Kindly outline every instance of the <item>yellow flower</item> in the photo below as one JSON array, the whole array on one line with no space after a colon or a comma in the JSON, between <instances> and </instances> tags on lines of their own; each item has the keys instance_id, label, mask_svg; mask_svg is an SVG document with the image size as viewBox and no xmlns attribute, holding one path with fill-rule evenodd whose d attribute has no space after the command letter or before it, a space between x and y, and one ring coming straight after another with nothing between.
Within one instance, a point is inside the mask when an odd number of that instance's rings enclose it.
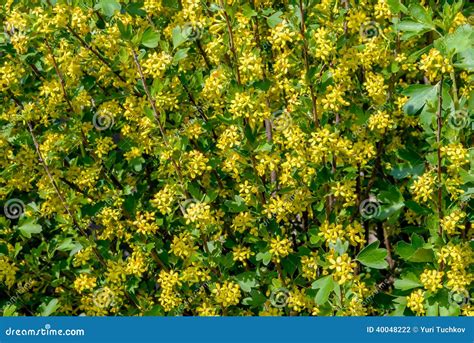
<instances>
[{"instance_id":1,"label":"yellow flower","mask_svg":"<svg viewBox=\"0 0 474 343\"><path fill-rule=\"evenodd\" d=\"M426 172L417 178L414 182L410 189L411 189L414 194L415 201L427 202L431 196L434 191L435 178L430 172Z\"/></svg>"},{"instance_id":2,"label":"yellow flower","mask_svg":"<svg viewBox=\"0 0 474 343\"><path fill-rule=\"evenodd\" d=\"M135 221L133 221L133 225L136 226L137 233L138 232L142 234L147 235L155 234L158 229L158 225L156 223L155 218L155 214L152 212L145 211L144 213L138 212L137 212Z\"/></svg>"},{"instance_id":3,"label":"yellow flower","mask_svg":"<svg viewBox=\"0 0 474 343\"><path fill-rule=\"evenodd\" d=\"M407 298L407 307L413 311L417 315L424 315L426 311L425 312L424 303L424 291L420 289L417 290L412 292Z\"/></svg>"},{"instance_id":4,"label":"yellow flower","mask_svg":"<svg viewBox=\"0 0 474 343\"><path fill-rule=\"evenodd\" d=\"M352 261L351 257L347 253L337 256L334 250L331 250L331 253L328 259L329 264L330 263L329 267L332 271L332 275L335 280L341 285L353 279L354 275L353 274L355 269L357 265L356 262Z\"/></svg>"},{"instance_id":5,"label":"yellow flower","mask_svg":"<svg viewBox=\"0 0 474 343\"><path fill-rule=\"evenodd\" d=\"M445 232L449 235L454 235L458 233L458 229L464 229L464 226L462 222L466 216L466 213L459 209L456 209L442 219L441 220L441 225L444 231Z\"/></svg>"},{"instance_id":6,"label":"yellow flower","mask_svg":"<svg viewBox=\"0 0 474 343\"><path fill-rule=\"evenodd\" d=\"M18 270L14 263L11 263L8 258L9 257L4 256L0 256L0 282L5 282L5 283L9 289L10 288L14 285L16 279L15 275Z\"/></svg>"},{"instance_id":7,"label":"yellow flower","mask_svg":"<svg viewBox=\"0 0 474 343\"><path fill-rule=\"evenodd\" d=\"M96 287L97 283L96 281L96 277L92 276L90 276L87 274L82 274L74 280L74 288L80 293L82 293L87 290L90 290Z\"/></svg>"},{"instance_id":8,"label":"yellow flower","mask_svg":"<svg viewBox=\"0 0 474 343\"><path fill-rule=\"evenodd\" d=\"M253 253L250 248L242 246L237 246L233 248L233 260L236 261L240 261L245 266L247 265L247 261L253 254Z\"/></svg>"},{"instance_id":9,"label":"yellow flower","mask_svg":"<svg viewBox=\"0 0 474 343\"><path fill-rule=\"evenodd\" d=\"M236 305L240 302L241 293L239 285L231 281L225 281L223 284L217 283L215 287L212 292L214 295L216 301L224 307L227 307L232 305Z\"/></svg>"},{"instance_id":10,"label":"yellow flower","mask_svg":"<svg viewBox=\"0 0 474 343\"><path fill-rule=\"evenodd\" d=\"M171 214L173 210L172 206L175 199L177 193L174 185L166 184L159 192L155 194L153 200L151 200L152 206L158 209L163 215L167 214Z\"/></svg>"},{"instance_id":11,"label":"yellow flower","mask_svg":"<svg viewBox=\"0 0 474 343\"><path fill-rule=\"evenodd\" d=\"M291 241L287 238L280 238L280 236L271 239L270 244L270 249L269 251L272 255L273 260L278 263L279 263L281 258L284 257L288 256L292 251L293 253L292 245Z\"/></svg>"},{"instance_id":12,"label":"yellow flower","mask_svg":"<svg viewBox=\"0 0 474 343\"><path fill-rule=\"evenodd\" d=\"M449 74L454 69L450 63L449 59L443 57L438 49L432 48L428 54L423 54L421 57L420 66L420 70L424 71L429 80L433 82L437 81L441 76L443 74Z\"/></svg>"},{"instance_id":13,"label":"yellow flower","mask_svg":"<svg viewBox=\"0 0 474 343\"><path fill-rule=\"evenodd\" d=\"M191 256L198 249L194 244L194 240L189 232L184 232L179 234L179 236L174 236L172 241L171 246L170 252L179 257L185 259Z\"/></svg>"},{"instance_id":14,"label":"yellow flower","mask_svg":"<svg viewBox=\"0 0 474 343\"><path fill-rule=\"evenodd\" d=\"M438 289L443 288L442 281L442 280L444 273L436 270L433 270L425 269L423 273L420 276L420 280L424 287L432 292L436 292L437 290Z\"/></svg>"},{"instance_id":15,"label":"yellow flower","mask_svg":"<svg viewBox=\"0 0 474 343\"><path fill-rule=\"evenodd\" d=\"M302 274L307 280L312 281L316 280L317 276L318 267L317 252L312 252L310 256L302 256L301 259L302 270Z\"/></svg>"}]
</instances>

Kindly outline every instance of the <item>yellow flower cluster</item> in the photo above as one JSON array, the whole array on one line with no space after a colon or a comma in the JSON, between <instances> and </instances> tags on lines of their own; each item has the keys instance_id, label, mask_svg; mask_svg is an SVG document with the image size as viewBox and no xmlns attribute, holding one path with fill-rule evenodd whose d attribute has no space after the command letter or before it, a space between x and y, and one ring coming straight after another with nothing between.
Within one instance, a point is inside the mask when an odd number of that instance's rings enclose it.
<instances>
[{"instance_id":1,"label":"yellow flower cluster","mask_svg":"<svg viewBox=\"0 0 474 343\"><path fill-rule=\"evenodd\" d=\"M426 76L430 81L435 82L444 74L448 74L454 70L449 60L441 55L440 51L432 47L428 54L423 54L421 57L420 66L420 70L424 71Z\"/></svg>"},{"instance_id":2,"label":"yellow flower cluster","mask_svg":"<svg viewBox=\"0 0 474 343\"><path fill-rule=\"evenodd\" d=\"M254 255L250 248L243 246L240 245L235 247L232 250L233 256L233 260L236 261L240 261L245 266L247 266L247 260L253 255Z\"/></svg>"},{"instance_id":3,"label":"yellow flower cluster","mask_svg":"<svg viewBox=\"0 0 474 343\"><path fill-rule=\"evenodd\" d=\"M420 289L417 290L412 292L407 298L407 307L413 311L416 315L421 315L425 314L426 311L424 307L424 302L425 300L424 295L424 291Z\"/></svg>"},{"instance_id":4,"label":"yellow flower cluster","mask_svg":"<svg viewBox=\"0 0 474 343\"><path fill-rule=\"evenodd\" d=\"M389 114L384 111L378 111L378 112L370 116L368 121L368 125L369 129L373 131L377 131L381 133L383 133L388 129L390 129L394 127L394 123L393 119L391 119Z\"/></svg>"},{"instance_id":5,"label":"yellow flower cluster","mask_svg":"<svg viewBox=\"0 0 474 343\"><path fill-rule=\"evenodd\" d=\"M335 185L331 187L332 193L333 191L334 196L343 198L344 200L344 206L352 206L356 200L357 196L355 192L356 182L352 180L345 180L347 181L340 182L336 182L336 184Z\"/></svg>"},{"instance_id":6,"label":"yellow flower cluster","mask_svg":"<svg viewBox=\"0 0 474 343\"><path fill-rule=\"evenodd\" d=\"M206 171L212 170L212 167L208 165L209 160L202 152L195 150L188 152L184 155L184 160L186 164L185 173L187 175L192 179L194 179L202 175Z\"/></svg>"},{"instance_id":7,"label":"yellow flower cluster","mask_svg":"<svg viewBox=\"0 0 474 343\"><path fill-rule=\"evenodd\" d=\"M168 312L174 308L179 306L182 302L182 300L173 288L180 285L179 275L176 271L172 270L168 271L162 270L159 275L158 282L161 287L161 292L159 297L159 301L164 310Z\"/></svg>"},{"instance_id":8,"label":"yellow flower cluster","mask_svg":"<svg viewBox=\"0 0 474 343\"><path fill-rule=\"evenodd\" d=\"M426 172L415 180L410 188L414 195L415 201L427 202L430 198L434 191L435 177L430 172Z\"/></svg>"},{"instance_id":9,"label":"yellow flower cluster","mask_svg":"<svg viewBox=\"0 0 474 343\"><path fill-rule=\"evenodd\" d=\"M238 128L236 125L231 125L225 129L223 133L219 136L217 144L217 147L222 150L232 149L235 145L236 146L240 145L240 136Z\"/></svg>"},{"instance_id":10,"label":"yellow flower cluster","mask_svg":"<svg viewBox=\"0 0 474 343\"><path fill-rule=\"evenodd\" d=\"M92 247L88 247L83 249L82 249L75 254L74 257L73 263L76 267L84 265L88 263L92 258L94 254L93 253L93 249Z\"/></svg>"},{"instance_id":11,"label":"yellow flower cluster","mask_svg":"<svg viewBox=\"0 0 474 343\"><path fill-rule=\"evenodd\" d=\"M0 67L0 91L3 92L9 89L14 89L15 86L19 84L19 80L25 71L25 69L20 65L15 65L13 62L7 61Z\"/></svg>"},{"instance_id":12,"label":"yellow flower cluster","mask_svg":"<svg viewBox=\"0 0 474 343\"><path fill-rule=\"evenodd\" d=\"M354 270L357 265L351 258L347 253L345 253L339 256L336 256L336 252L332 249L328 258L328 262L330 263L329 268L332 272L332 277L341 285L345 284L348 281L352 280L354 277Z\"/></svg>"},{"instance_id":13,"label":"yellow flower cluster","mask_svg":"<svg viewBox=\"0 0 474 343\"><path fill-rule=\"evenodd\" d=\"M316 280L318 272L318 256L317 252L314 252L310 254L312 255L307 256L307 255L301 257L302 272L303 278L304 276L307 280L312 281Z\"/></svg>"},{"instance_id":14,"label":"yellow flower cluster","mask_svg":"<svg viewBox=\"0 0 474 343\"><path fill-rule=\"evenodd\" d=\"M215 221L211 209L210 205L205 203L199 202L191 203L185 212L184 217L186 220L186 224L194 224L195 227L199 229L205 229L209 225L213 224Z\"/></svg>"},{"instance_id":15,"label":"yellow flower cluster","mask_svg":"<svg viewBox=\"0 0 474 343\"><path fill-rule=\"evenodd\" d=\"M272 255L273 260L277 263L279 263L281 258L284 257L288 256L293 250L291 241L287 238L280 238L280 236L271 239L270 242L270 247L269 251Z\"/></svg>"},{"instance_id":16,"label":"yellow flower cluster","mask_svg":"<svg viewBox=\"0 0 474 343\"><path fill-rule=\"evenodd\" d=\"M97 280L95 276L90 276L87 274L81 274L75 279L74 284L74 288L75 288L77 292L82 293L85 291L91 290L95 288L97 284Z\"/></svg>"},{"instance_id":17,"label":"yellow flower cluster","mask_svg":"<svg viewBox=\"0 0 474 343\"><path fill-rule=\"evenodd\" d=\"M217 283L212 291L214 295L215 300L224 307L228 307L233 305L237 305L239 302L241 297L241 293L239 285L234 282L230 281L225 281L223 284Z\"/></svg>"},{"instance_id":18,"label":"yellow flower cluster","mask_svg":"<svg viewBox=\"0 0 474 343\"><path fill-rule=\"evenodd\" d=\"M153 199L150 201L153 207L157 208L160 212L160 213L164 215L169 214L174 210L172 206L174 202L177 193L175 185L166 184L162 189L155 194Z\"/></svg>"},{"instance_id":19,"label":"yellow flower cluster","mask_svg":"<svg viewBox=\"0 0 474 343\"><path fill-rule=\"evenodd\" d=\"M363 83L366 89L369 97L373 100L375 104L380 105L386 101L388 85L385 84L384 77L380 74L376 74L372 72L368 72L366 76L366 81Z\"/></svg>"},{"instance_id":20,"label":"yellow flower cluster","mask_svg":"<svg viewBox=\"0 0 474 343\"><path fill-rule=\"evenodd\" d=\"M14 263L11 263L8 258L9 257L4 256L0 256L0 282L4 282L6 284L8 288L11 288L14 284L16 280L16 273L18 270Z\"/></svg>"},{"instance_id":21,"label":"yellow flower cluster","mask_svg":"<svg viewBox=\"0 0 474 343\"><path fill-rule=\"evenodd\" d=\"M441 225L445 233L449 235L454 235L458 233L458 229L463 229L464 227L462 222L466 216L465 212L459 209L456 209L442 219L441 220Z\"/></svg>"},{"instance_id":22,"label":"yellow flower cluster","mask_svg":"<svg viewBox=\"0 0 474 343\"><path fill-rule=\"evenodd\" d=\"M443 156L444 156L448 159L450 163L448 166L448 171L453 174L459 172L463 166L469 163L469 158L468 160L469 153L467 149L460 143L452 143L448 145L441 147L441 151Z\"/></svg>"},{"instance_id":23,"label":"yellow flower cluster","mask_svg":"<svg viewBox=\"0 0 474 343\"><path fill-rule=\"evenodd\" d=\"M442 280L443 278L444 273L441 271L427 269L426 268L420 276L420 280L424 287L426 289L432 292L436 292L439 289L443 288Z\"/></svg>"},{"instance_id":24,"label":"yellow flower cluster","mask_svg":"<svg viewBox=\"0 0 474 343\"><path fill-rule=\"evenodd\" d=\"M170 65L172 58L169 54L164 51L160 53L155 52L151 53L144 61L142 65L144 74L152 77L158 79L162 77L168 65Z\"/></svg>"},{"instance_id":25,"label":"yellow flower cluster","mask_svg":"<svg viewBox=\"0 0 474 343\"><path fill-rule=\"evenodd\" d=\"M137 220L133 221L133 225L136 227L136 231L144 235L150 235L155 234L158 230L158 225L156 224L155 213L146 211L142 213L140 211L136 213L136 219Z\"/></svg>"},{"instance_id":26,"label":"yellow flower cluster","mask_svg":"<svg viewBox=\"0 0 474 343\"><path fill-rule=\"evenodd\" d=\"M474 279L474 274L468 271L474 260L474 255L470 247L468 242L457 244L450 242L437 251L438 263L445 264L447 271L446 273L447 279L446 287L451 290L465 292L467 287Z\"/></svg>"},{"instance_id":27,"label":"yellow flower cluster","mask_svg":"<svg viewBox=\"0 0 474 343\"><path fill-rule=\"evenodd\" d=\"M344 229L342 224L330 223L328 221L324 221L321 226L318 235L324 238L327 247L331 244L336 244L338 239L342 241L342 242L347 241L353 246L362 246L365 242L365 231L363 227L360 223L356 221L346 226L346 229Z\"/></svg>"},{"instance_id":28,"label":"yellow flower cluster","mask_svg":"<svg viewBox=\"0 0 474 343\"><path fill-rule=\"evenodd\" d=\"M316 47L315 52L315 56L323 61L327 61L335 51L335 41L329 37L330 31L325 27L321 27L316 30L315 35Z\"/></svg>"},{"instance_id":29,"label":"yellow flower cluster","mask_svg":"<svg viewBox=\"0 0 474 343\"><path fill-rule=\"evenodd\" d=\"M126 269L126 273L132 275L132 274L138 277L141 277L143 273L147 270L147 263L143 252L137 249L133 251L132 255L128 257L127 261Z\"/></svg>"},{"instance_id":30,"label":"yellow flower cluster","mask_svg":"<svg viewBox=\"0 0 474 343\"><path fill-rule=\"evenodd\" d=\"M182 232L178 236L174 236L170 248L171 246L170 252L179 257L185 259L193 255L197 248L194 244L194 240L189 232Z\"/></svg>"},{"instance_id":31,"label":"yellow flower cluster","mask_svg":"<svg viewBox=\"0 0 474 343\"><path fill-rule=\"evenodd\" d=\"M304 288L302 289L294 288L293 290L289 292L288 303L288 307L290 307L293 311L300 312L307 308L312 308L312 304L310 300L311 299L308 299Z\"/></svg>"}]
</instances>

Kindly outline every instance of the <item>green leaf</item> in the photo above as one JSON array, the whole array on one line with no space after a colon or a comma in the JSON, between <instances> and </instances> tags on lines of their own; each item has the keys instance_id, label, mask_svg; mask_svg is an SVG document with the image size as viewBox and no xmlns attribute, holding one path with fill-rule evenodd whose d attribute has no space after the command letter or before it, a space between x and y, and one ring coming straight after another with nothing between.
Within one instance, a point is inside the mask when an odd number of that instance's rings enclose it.
<instances>
[{"instance_id":1,"label":"green leaf","mask_svg":"<svg viewBox=\"0 0 474 343\"><path fill-rule=\"evenodd\" d=\"M179 49L175 54L173 58L172 62L174 65L178 63L180 61L187 57L187 53L189 50L189 48L184 48L186 49Z\"/></svg>"},{"instance_id":2,"label":"green leaf","mask_svg":"<svg viewBox=\"0 0 474 343\"><path fill-rule=\"evenodd\" d=\"M418 279L413 273L410 273L403 278L401 279L396 279L394 283L394 287L397 289L403 290L403 291L415 288L421 287L423 286Z\"/></svg>"},{"instance_id":3,"label":"green leaf","mask_svg":"<svg viewBox=\"0 0 474 343\"><path fill-rule=\"evenodd\" d=\"M182 30L181 27L177 26L172 31L172 37L173 45L174 49L175 49L185 42L186 42L187 38L182 34Z\"/></svg>"},{"instance_id":4,"label":"green leaf","mask_svg":"<svg viewBox=\"0 0 474 343\"><path fill-rule=\"evenodd\" d=\"M418 4L412 4L409 8L409 14L417 21L424 24L429 27L433 29L435 28L434 24L433 24L431 11L428 10L424 7Z\"/></svg>"},{"instance_id":5,"label":"green leaf","mask_svg":"<svg viewBox=\"0 0 474 343\"><path fill-rule=\"evenodd\" d=\"M450 54L452 52L457 53L462 53L473 49L474 32L473 28L469 25L462 25L457 28L454 33L449 33L444 39L444 44Z\"/></svg>"},{"instance_id":6,"label":"green leaf","mask_svg":"<svg viewBox=\"0 0 474 343\"><path fill-rule=\"evenodd\" d=\"M125 26L120 20L117 20L117 25L121 34L121 37L126 40L130 40L133 36L133 32L132 27L129 23Z\"/></svg>"},{"instance_id":7,"label":"green leaf","mask_svg":"<svg viewBox=\"0 0 474 343\"><path fill-rule=\"evenodd\" d=\"M364 265L371 268L380 269L384 269L388 267L388 263L385 259L387 256L387 250L382 248L378 248L380 243L379 241L375 241L366 247L357 255L356 259Z\"/></svg>"},{"instance_id":8,"label":"green leaf","mask_svg":"<svg viewBox=\"0 0 474 343\"><path fill-rule=\"evenodd\" d=\"M400 213L402 208L405 206L403 196L397 187L390 186L388 191L384 191L380 192L377 198L381 201L382 205L380 205L380 214L375 217L380 220L384 220L390 217L391 220L397 219Z\"/></svg>"},{"instance_id":9,"label":"green leaf","mask_svg":"<svg viewBox=\"0 0 474 343\"><path fill-rule=\"evenodd\" d=\"M280 17L283 13L284 12L278 11L272 15L267 18L267 23L271 29L272 28L273 28L283 21Z\"/></svg>"},{"instance_id":10,"label":"green leaf","mask_svg":"<svg viewBox=\"0 0 474 343\"><path fill-rule=\"evenodd\" d=\"M403 108L405 112L409 115L414 115L424 108L427 102L436 100L437 92L437 86L429 85L411 85L401 93L404 95L409 97L409 100L405 104Z\"/></svg>"},{"instance_id":11,"label":"green leaf","mask_svg":"<svg viewBox=\"0 0 474 343\"><path fill-rule=\"evenodd\" d=\"M66 238L60 243L56 249L60 251L69 251L75 248L77 244L75 243L73 243L72 238Z\"/></svg>"},{"instance_id":12,"label":"green leaf","mask_svg":"<svg viewBox=\"0 0 474 343\"><path fill-rule=\"evenodd\" d=\"M258 283L256 277L256 273L254 272L245 272L236 276L236 280L239 285L244 292L250 292L252 288L254 288L258 287Z\"/></svg>"},{"instance_id":13,"label":"green leaf","mask_svg":"<svg viewBox=\"0 0 474 343\"><path fill-rule=\"evenodd\" d=\"M414 234L411 237L411 244L400 240L395 246L395 252L403 259L409 262L432 262L434 259L434 254L433 250L424 247L425 243L421 236Z\"/></svg>"},{"instance_id":14,"label":"green leaf","mask_svg":"<svg viewBox=\"0 0 474 343\"><path fill-rule=\"evenodd\" d=\"M268 265L271 260L272 256L272 254L268 251L264 252L261 252L256 255L256 260L259 261L263 261L264 266L265 265Z\"/></svg>"},{"instance_id":15,"label":"green leaf","mask_svg":"<svg viewBox=\"0 0 474 343\"><path fill-rule=\"evenodd\" d=\"M59 301L58 299L54 298L46 305L44 303L40 306L41 316L49 316L55 312L60 306Z\"/></svg>"},{"instance_id":16,"label":"green leaf","mask_svg":"<svg viewBox=\"0 0 474 343\"><path fill-rule=\"evenodd\" d=\"M106 16L110 17L114 15L115 11L120 11L121 7L120 3L118 1L112 0L101 0L98 4L99 7Z\"/></svg>"},{"instance_id":17,"label":"green leaf","mask_svg":"<svg viewBox=\"0 0 474 343\"><path fill-rule=\"evenodd\" d=\"M31 238L31 234L34 234L42 232L42 227L41 225L36 223L35 219L28 219L28 220L24 222L21 226L18 227L18 229L24 237L29 238Z\"/></svg>"},{"instance_id":18,"label":"green leaf","mask_svg":"<svg viewBox=\"0 0 474 343\"><path fill-rule=\"evenodd\" d=\"M8 255L8 246L5 244L0 244L0 254L7 255Z\"/></svg>"},{"instance_id":19,"label":"green leaf","mask_svg":"<svg viewBox=\"0 0 474 343\"><path fill-rule=\"evenodd\" d=\"M392 13L397 14L401 12L406 13L408 12L408 9L402 4L400 0L387 0L387 4L388 4Z\"/></svg>"},{"instance_id":20,"label":"green leaf","mask_svg":"<svg viewBox=\"0 0 474 343\"><path fill-rule=\"evenodd\" d=\"M141 43L144 46L150 48L154 48L158 46L160 35L151 28L147 28L143 34L142 36Z\"/></svg>"},{"instance_id":21,"label":"green leaf","mask_svg":"<svg viewBox=\"0 0 474 343\"><path fill-rule=\"evenodd\" d=\"M234 201L228 200L225 201L224 204L230 211L230 212L237 213L242 212L248 209L247 205L245 203L244 199L237 195L234 196Z\"/></svg>"},{"instance_id":22,"label":"green leaf","mask_svg":"<svg viewBox=\"0 0 474 343\"><path fill-rule=\"evenodd\" d=\"M336 284L331 275L323 277L317 280L312 283L312 289L319 289L315 297L315 300L316 304L321 305L327 302L329 298L329 295L333 292L336 285Z\"/></svg>"},{"instance_id":23,"label":"green leaf","mask_svg":"<svg viewBox=\"0 0 474 343\"><path fill-rule=\"evenodd\" d=\"M15 316L16 308L17 307L13 304L6 306L3 309L3 316L6 317Z\"/></svg>"},{"instance_id":24,"label":"green leaf","mask_svg":"<svg viewBox=\"0 0 474 343\"><path fill-rule=\"evenodd\" d=\"M390 175L397 179L402 179L411 176L417 176L421 175L424 171L424 163L420 163L414 166L409 163L400 163L400 164L396 166L391 170Z\"/></svg>"},{"instance_id":25,"label":"green leaf","mask_svg":"<svg viewBox=\"0 0 474 343\"><path fill-rule=\"evenodd\" d=\"M242 304L253 307L258 307L262 305L268 300L266 296L260 292L254 289L250 291L250 293L251 297L245 298L242 300Z\"/></svg>"},{"instance_id":26,"label":"green leaf","mask_svg":"<svg viewBox=\"0 0 474 343\"><path fill-rule=\"evenodd\" d=\"M431 27L427 25L422 23L406 20L399 22L396 26L397 29L403 32L409 32L415 34L421 34L427 30Z\"/></svg>"}]
</instances>

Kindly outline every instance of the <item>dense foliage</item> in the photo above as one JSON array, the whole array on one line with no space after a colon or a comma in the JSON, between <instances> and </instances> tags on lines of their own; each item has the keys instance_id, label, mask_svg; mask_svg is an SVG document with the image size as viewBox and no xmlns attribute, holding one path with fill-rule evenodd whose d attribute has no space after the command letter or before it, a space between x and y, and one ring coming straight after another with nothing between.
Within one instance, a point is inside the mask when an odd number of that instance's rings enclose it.
<instances>
[{"instance_id":1,"label":"dense foliage","mask_svg":"<svg viewBox=\"0 0 474 343\"><path fill-rule=\"evenodd\" d=\"M0 309L6 315L473 315L473 234L474 155L472 130L474 49L473 17L463 1L337 0L242 0L48 1L6 0L0 9L4 30L0 37L0 207Z\"/></svg>"}]
</instances>

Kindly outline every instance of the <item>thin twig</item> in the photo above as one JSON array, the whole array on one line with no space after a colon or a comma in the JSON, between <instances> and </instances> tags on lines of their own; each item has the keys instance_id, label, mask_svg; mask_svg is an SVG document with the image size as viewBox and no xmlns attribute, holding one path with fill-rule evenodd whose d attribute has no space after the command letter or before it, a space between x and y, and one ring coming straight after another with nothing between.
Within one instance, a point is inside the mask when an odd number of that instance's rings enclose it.
<instances>
[{"instance_id":1,"label":"thin twig","mask_svg":"<svg viewBox=\"0 0 474 343\"><path fill-rule=\"evenodd\" d=\"M313 85L309 77L309 63L308 44L305 36L306 32L305 19L305 14L302 0L299 0L299 7L301 15L300 33L302 37L303 43L303 56L305 68L306 77L306 81L308 84L310 92L312 107L313 120L317 129L319 126L317 111L316 97Z\"/></svg>"},{"instance_id":2,"label":"thin twig","mask_svg":"<svg viewBox=\"0 0 474 343\"><path fill-rule=\"evenodd\" d=\"M443 218L442 207L442 171L441 148L441 142L442 120L442 101L443 79L442 75L439 85L438 103L437 116L437 131L436 135L437 145L437 160L438 158L437 165L438 191L437 193L438 197L437 201L438 219L439 223L438 224L438 232L440 236L442 236L443 230L441 223Z\"/></svg>"}]
</instances>

